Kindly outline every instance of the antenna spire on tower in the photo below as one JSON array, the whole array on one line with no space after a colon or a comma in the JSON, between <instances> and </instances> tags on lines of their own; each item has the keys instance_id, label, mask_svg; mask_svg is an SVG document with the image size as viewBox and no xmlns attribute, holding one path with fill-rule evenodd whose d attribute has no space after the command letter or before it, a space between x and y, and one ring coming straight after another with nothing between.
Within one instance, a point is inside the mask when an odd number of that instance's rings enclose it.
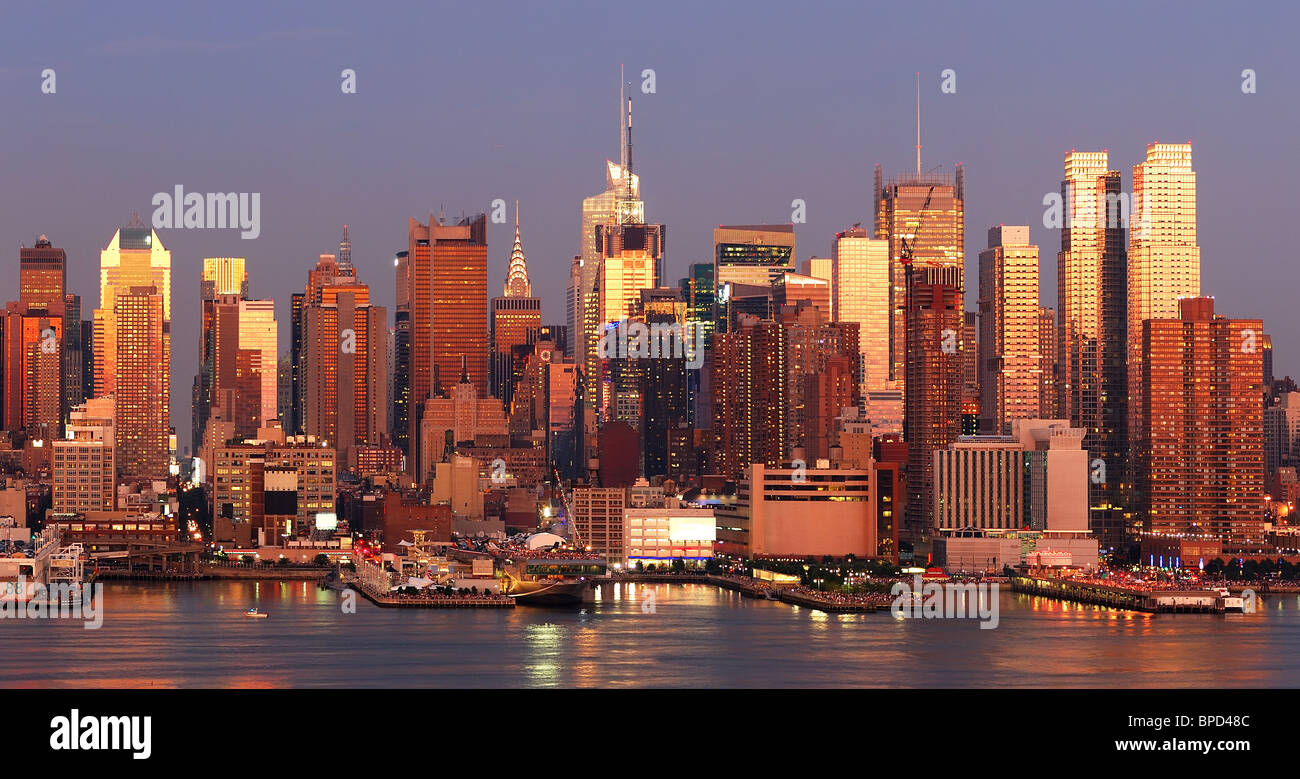
<instances>
[{"instance_id":1,"label":"antenna spire on tower","mask_svg":"<svg viewBox=\"0 0 1300 779\"><path fill-rule=\"evenodd\" d=\"M921 154L922 147L921 140L921 109L920 86L920 72L917 72L916 77L916 173L919 177L922 171Z\"/></svg>"}]
</instances>

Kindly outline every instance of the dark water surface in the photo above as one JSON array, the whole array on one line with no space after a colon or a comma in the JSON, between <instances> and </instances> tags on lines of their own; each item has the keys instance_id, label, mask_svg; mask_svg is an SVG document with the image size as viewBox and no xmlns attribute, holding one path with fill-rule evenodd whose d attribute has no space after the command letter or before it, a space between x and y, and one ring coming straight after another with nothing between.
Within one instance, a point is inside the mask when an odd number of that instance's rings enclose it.
<instances>
[{"instance_id":1,"label":"dark water surface","mask_svg":"<svg viewBox=\"0 0 1300 779\"><path fill-rule=\"evenodd\" d=\"M206 581L177 583L105 582L103 627L86 631L78 621L0 619L0 687L940 687L1300 687L1300 599L1295 595L1262 596L1260 612L1249 615L1151 615L1070 604L1002 591L999 627L983 631L976 620L897 619L889 614L832 615L779 603L751 600L707 585L601 585L595 604L580 610L433 610L381 609L358 597L353 614L342 611L340 594L307 582ZM268 619L246 619L241 612L254 605L271 614ZM654 591L654 613L642 611L647 590Z\"/></svg>"}]
</instances>

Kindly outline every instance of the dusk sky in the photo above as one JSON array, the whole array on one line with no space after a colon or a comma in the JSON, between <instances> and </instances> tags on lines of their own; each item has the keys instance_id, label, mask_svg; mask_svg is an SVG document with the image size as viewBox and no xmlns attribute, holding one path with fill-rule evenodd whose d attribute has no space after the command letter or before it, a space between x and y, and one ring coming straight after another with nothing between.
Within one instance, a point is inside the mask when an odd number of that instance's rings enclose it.
<instances>
[{"instance_id":1,"label":"dusk sky","mask_svg":"<svg viewBox=\"0 0 1300 779\"><path fill-rule=\"evenodd\" d=\"M625 63L634 103L635 170L642 178L647 220L667 224L665 283L675 284L690 263L710 260L712 228L721 223L789 223L795 197L807 202L807 223L797 225L798 257L829 256L833 233L856 222L872 227L872 172L878 162L888 176L913 170L915 73L922 72L924 168L965 164L968 309L974 307L977 257L991 224L1028 224L1041 253L1041 301L1055 308L1057 233L1042 227L1044 194L1059 191L1065 151L1106 149L1127 190L1148 141L1193 142L1203 289L1228 316L1261 317L1276 346L1275 372L1297 374L1300 356L1294 233L1300 161L1295 142L1300 112L1295 8L1177 3L999 4L704 2L681 3L220 4L207 11L174 2L70 5L12 4L0 26L0 182L0 237L6 244L0 302L17 298L18 249L44 234L68 252L70 291L83 295L83 317L98 303L98 252L135 211L150 220L154 192L261 192L261 237L242 241L237 230L160 230L173 259L172 418L183 447L189 440L191 383L198 366L198 277L204 256L246 256L252 296L276 299L283 353L288 343L288 302L321 252L335 252L344 222L349 224L357 273L392 316L394 252L405 249L407 218L489 211L493 199L520 200L524 248L545 323L561 322L569 262L579 248L580 200L604 187L603 160L618 156L618 71ZM505 224L489 225L489 296L500 295L513 232L512 212ZM355 69L357 94L342 93L340 71ZM956 94L940 94L940 72L956 72ZM40 92L44 68L56 70L56 94ZM1242 94L1245 68L1257 72L1257 94ZM646 67L655 70L656 93L639 90Z\"/></svg>"}]
</instances>

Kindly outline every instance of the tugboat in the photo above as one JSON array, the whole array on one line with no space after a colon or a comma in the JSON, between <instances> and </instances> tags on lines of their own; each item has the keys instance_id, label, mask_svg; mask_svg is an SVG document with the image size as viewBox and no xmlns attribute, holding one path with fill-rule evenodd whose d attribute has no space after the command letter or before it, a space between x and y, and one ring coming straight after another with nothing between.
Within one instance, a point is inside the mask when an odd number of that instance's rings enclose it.
<instances>
[{"instance_id":1,"label":"tugboat","mask_svg":"<svg viewBox=\"0 0 1300 779\"><path fill-rule=\"evenodd\" d=\"M255 607L244 612L244 616L247 618L251 618L260 619L270 617L266 612L261 612Z\"/></svg>"},{"instance_id":2,"label":"tugboat","mask_svg":"<svg viewBox=\"0 0 1300 779\"><path fill-rule=\"evenodd\" d=\"M1245 607L1244 597L1232 595L1230 591L1226 588L1217 588L1216 610L1224 612L1244 613Z\"/></svg>"}]
</instances>

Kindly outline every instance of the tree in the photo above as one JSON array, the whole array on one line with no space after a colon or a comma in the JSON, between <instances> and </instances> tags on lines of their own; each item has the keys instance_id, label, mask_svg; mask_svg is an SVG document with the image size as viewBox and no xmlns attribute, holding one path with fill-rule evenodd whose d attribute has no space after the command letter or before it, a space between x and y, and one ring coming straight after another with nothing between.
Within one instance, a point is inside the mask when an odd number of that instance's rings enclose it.
<instances>
[{"instance_id":1,"label":"tree","mask_svg":"<svg viewBox=\"0 0 1300 779\"><path fill-rule=\"evenodd\" d=\"M685 562L683 558L675 558L672 562L672 571L680 573L685 572L686 568Z\"/></svg>"},{"instance_id":2,"label":"tree","mask_svg":"<svg viewBox=\"0 0 1300 779\"><path fill-rule=\"evenodd\" d=\"M644 560L637 560L636 565L636 570L640 572L645 570Z\"/></svg>"},{"instance_id":3,"label":"tree","mask_svg":"<svg viewBox=\"0 0 1300 779\"><path fill-rule=\"evenodd\" d=\"M253 565L255 562L255 558L251 555L246 554L241 556L240 562L245 565Z\"/></svg>"},{"instance_id":4,"label":"tree","mask_svg":"<svg viewBox=\"0 0 1300 779\"><path fill-rule=\"evenodd\" d=\"M314 564L321 567L328 566L330 562L328 555L324 553L320 553L315 556L314 560Z\"/></svg>"},{"instance_id":5,"label":"tree","mask_svg":"<svg viewBox=\"0 0 1300 779\"><path fill-rule=\"evenodd\" d=\"M278 565L282 567L287 567L290 563L289 559L285 557L281 557L277 562L277 566Z\"/></svg>"}]
</instances>

